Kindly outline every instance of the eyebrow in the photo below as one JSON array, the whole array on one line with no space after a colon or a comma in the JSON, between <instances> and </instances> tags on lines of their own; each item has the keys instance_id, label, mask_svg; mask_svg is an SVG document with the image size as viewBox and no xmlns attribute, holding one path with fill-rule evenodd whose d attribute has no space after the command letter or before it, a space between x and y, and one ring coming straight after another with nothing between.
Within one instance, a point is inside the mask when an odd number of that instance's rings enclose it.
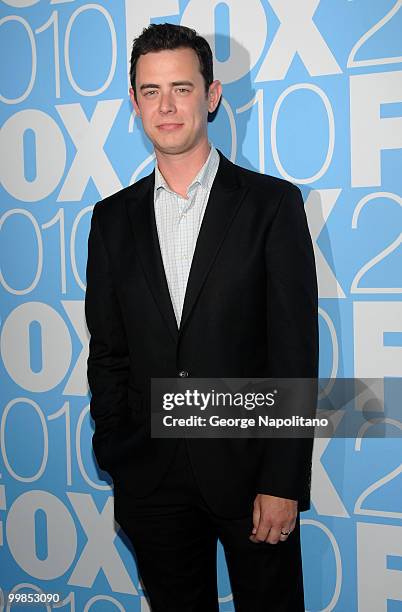
<instances>
[{"instance_id":1,"label":"eyebrow","mask_svg":"<svg viewBox=\"0 0 402 612\"><path fill-rule=\"evenodd\" d=\"M194 87L194 83L190 81L184 80L182 81L175 81L170 84L174 87L181 86L189 86ZM149 89L160 89L160 85L151 83L145 83L140 86L140 90Z\"/></svg>"}]
</instances>

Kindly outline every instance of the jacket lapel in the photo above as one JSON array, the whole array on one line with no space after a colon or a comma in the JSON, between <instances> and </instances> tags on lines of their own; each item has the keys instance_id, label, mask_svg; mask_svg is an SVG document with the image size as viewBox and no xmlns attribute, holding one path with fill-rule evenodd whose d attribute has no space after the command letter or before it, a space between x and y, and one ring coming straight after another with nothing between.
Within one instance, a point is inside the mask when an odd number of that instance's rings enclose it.
<instances>
[{"instance_id":1,"label":"jacket lapel","mask_svg":"<svg viewBox=\"0 0 402 612\"><path fill-rule=\"evenodd\" d=\"M247 188L239 184L234 165L219 150L220 160L218 170L210 194L197 240L187 285L180 326L181 333L191 313L231 223L245 195ZM144 178L133 197L127 201L127 209L134 236L135 247L148 283L157 305L175 341L178 339L179 332L166 278L158 237L154 208L154 171L148 177Z\"/></svg>"},{"instance_id":2,"label":"jacket lapel","mask_svg":"<svg viewBox=\"0 0 402 612\"><path fill-rule=\"evenodd\" d=\"M232 221L245 195L247 188L239 184L234 166L219 150L220 160L219 167L211 191L200 229L193 258L188 280L180 325L181 333L191 313Z\"/></svg>"},{"instance_id":3,"label":"jacket lapel","mask_svg":"<svg viewBox=\"0 0 402 612\"><path fill-rule=\"evenodd\" d=\"M149 286L159 310L167 325L175 342L178 336L178 328L166 278L159 242L154 209L154 170L149 176L145 178L132 199L127 202L128 213L134 234L136 250Z\"/></svg>"}]
</instances>

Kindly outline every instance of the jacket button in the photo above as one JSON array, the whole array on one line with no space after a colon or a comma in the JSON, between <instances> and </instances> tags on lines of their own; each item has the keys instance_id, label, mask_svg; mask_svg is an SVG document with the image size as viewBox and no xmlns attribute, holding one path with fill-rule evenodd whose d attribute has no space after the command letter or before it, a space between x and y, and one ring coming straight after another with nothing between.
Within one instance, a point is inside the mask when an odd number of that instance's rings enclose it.
<instances>
[{"instance_id":1,"label":"jacket button","mask_svg":"<svg viewBox=\"0 0 402 612\"><path fill-rule=\"evenodd\" d=\"M179 377L188 377L189 375L188 371L184 370L183 370L179 372Z\"/></svg>"}]
</instances>

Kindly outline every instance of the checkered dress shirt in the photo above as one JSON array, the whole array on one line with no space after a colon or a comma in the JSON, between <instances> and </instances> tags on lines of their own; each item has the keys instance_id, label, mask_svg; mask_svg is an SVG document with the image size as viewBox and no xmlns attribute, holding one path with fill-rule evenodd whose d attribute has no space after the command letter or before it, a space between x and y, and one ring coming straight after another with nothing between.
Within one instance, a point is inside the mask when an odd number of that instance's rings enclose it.
<instances>
[{"instance_id":1,"label":"checkered dress shirt","mask_svg":"<svg viewBox=\"0 0 402 612\"><path fill-rule=\"evenodd\" d=\"M168 286L178 326L180 323L187 283L193 256L201 224L213 182L215 178L219 163L219 154L212 144L210 152L204 165L190 185L187 194L188 198L183 197L170 189L156 164L155 171L154 204L156 222L161 252Z\"/></svg>"}]
</instances>

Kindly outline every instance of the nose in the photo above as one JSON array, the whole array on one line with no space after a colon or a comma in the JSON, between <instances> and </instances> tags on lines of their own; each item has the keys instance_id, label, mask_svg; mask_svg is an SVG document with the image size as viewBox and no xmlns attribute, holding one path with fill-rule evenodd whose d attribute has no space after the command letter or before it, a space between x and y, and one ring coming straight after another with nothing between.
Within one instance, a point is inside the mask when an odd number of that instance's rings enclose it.
<instances>
[{"instance_id":1,"label":"nose","mask_svg":"<svg viewBox=\"0 0 402 612\"><path fill-rule=\"evenodd\" d=\"M161 114L167 114L171 113L175 111L175 106L173 98L171 92L167 92L163 93L161 91L160 98L160 105L159 110Z\"/></svg>"}]
</instances>

